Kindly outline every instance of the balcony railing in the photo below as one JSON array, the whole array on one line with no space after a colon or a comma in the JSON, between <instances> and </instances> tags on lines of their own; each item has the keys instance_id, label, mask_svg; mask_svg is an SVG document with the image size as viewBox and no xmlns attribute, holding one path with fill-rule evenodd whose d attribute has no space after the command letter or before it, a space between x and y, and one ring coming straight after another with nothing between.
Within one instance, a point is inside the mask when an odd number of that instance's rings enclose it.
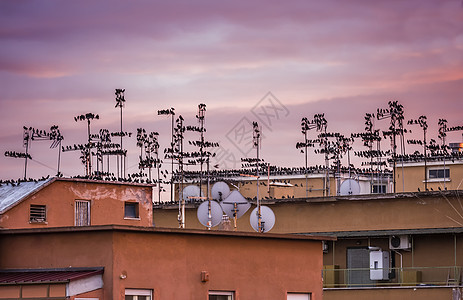
<instances>
[{"instance_id":1,"label":"balcony railing","mask_svg":"<svg viewBox=\"0 0 463 300\"><path fill-rule=\"evenodd\" d=\"M458 286L462 284L462 266L422 267L390 268L386 270L380 269L361 268L349 269L340 269L332 265L324 266L322 273L323 277L323 288L349 288L372 287L399 287L414 286ZM378 272L385 274L383 280L371 280L371 271L376 272L377 277ZM374 276L372 278L378 278Z\"/></svg>"}]
</instances>

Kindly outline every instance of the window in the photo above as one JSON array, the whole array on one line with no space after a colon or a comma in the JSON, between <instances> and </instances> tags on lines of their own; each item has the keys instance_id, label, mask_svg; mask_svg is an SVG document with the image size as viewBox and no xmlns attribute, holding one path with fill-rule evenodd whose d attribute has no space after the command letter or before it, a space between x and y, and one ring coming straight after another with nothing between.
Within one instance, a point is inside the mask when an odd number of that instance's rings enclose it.
<instances>
[{"instance_id":1,"label":"window","mask_svg":"<svg viewBox=\"0 0 463 300\"><path fill-rule=\"evenodd\" d=\"M125 289L125 300L152 300L152 290L140 289Z\"/></svg>"},{"instance_id":2,"label":"window","mask_svg":"<svg viewBox=\"0 0 463 300\"><path fill-rule=\"evenodd\" d=\"M310 300L310 293L288 293L287 296L287 300Z\"/></svg>"},{"instance_id":3,"label":"window","mask_svg":"<svg viewBox=\"0 0 463 300\"><path fill-rule=\"evenodd\" d=\"M30 207L30 222L33 223L39 223L46 222L46 205L39 205L31 204Z\"/></svg>"},{"instance_id":4,"label":"window","mask_svg":"<svg viewBox=\"0 0 463 300\"><path fill-rule=\"evenodd\" d=\"M90 226L90 201L80 200L76 200L75 205L75 225L78 226Z\"/></svg>"},{"instance_id":5,"label":"window","mask_svg":"<svg viewBox=\"0 0 463 300\"><path fill-rule=\"evenodd\" d=\"M447 168L439 168L435 169L429 169L428 172L428 179L439 179L450 178L450 170Z\"/></svg>"},{"instance_id":6,"label":"window","mask_svg":"<svg viewBox=\"0 0 463 300\"><path fill-rule=\"evenodd\" d=\"M377 193L386 193L386 185L384 184L373 184L372 187L372 193L376 194Z\"/></svg>"},{"instance_id":7,"label":"window","mask_svg":"<svg viewBox=\"0 0 463 300\"><path fill-rule=\"evenodd\" d=\"M234 292L226 291L209 291L209 300L234 300Z\"/></svg>"},{"instance_id":8,"label":"window","mask_svg":"<svg viewBox=\"0 0 463 300\"><path fill-rule=\"evenodd\" d=\"M124 217L127 218L139 218L139 203L135 202L125 202Z\"/></svg>"}]
</instances>

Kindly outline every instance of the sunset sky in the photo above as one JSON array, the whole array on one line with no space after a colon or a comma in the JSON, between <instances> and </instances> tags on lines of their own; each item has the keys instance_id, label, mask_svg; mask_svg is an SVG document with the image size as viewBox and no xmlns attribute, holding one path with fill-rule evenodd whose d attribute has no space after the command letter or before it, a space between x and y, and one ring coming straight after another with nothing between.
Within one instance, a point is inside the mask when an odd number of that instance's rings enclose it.
<instances>
[{"instance_id":1,"label":"sunset sky","mask_svg":"<svg viewBox=\"0 0 463 300\"><path fill-rule=\"evenodd\" d=\"M156 115L158 110L172 107L184 117L186 125L196 125L197 104L206 103L206 140L220 143L222 156L215 159L221 168L239 168L232 160L255 155L237 134L242 126L258 120L263 134L261 157L275 166L304 166L304 156L294 147L302 138L300 123L302 117L312 118L314 114L324 113L328 123L328 131L347 134L363 131L365 114L387 106L388 101L396 100L404 106L406 120L426 114L429 125L429 137L437 140L437 121L446 118L449 126L463 126L463 6L461 0L406 0L244 1L0 1L0 179L16 179L24 175L24 160L5 157L4 151L23 152L22 142L23 126L47 130L53 125L58 125L64 137L63 146L86 142L86 123L74 121L74 117L89 112L99 114L100 119L92 122L92 132L97 133L100 128L119 131L120 111L115 106L115 88L125 88L124 129L135 135L123 141L128 149L128 173L137 172L139 150L136 146L136 127L160 133L161 153L170 140L170 122L168 117ZM50 141L33 141L29 152L33 158L28 167L28 178L56 174L58 150L49 148ZM66 152L61 154L61 169L65 176L84 175L84 168L77 153ZM448 142L462 142L462 131L449 133ZM375 121L375 127L386 131L388 120ZM310 153L309 161L321 164L321 155ZM187 133L186 140L197 139L198 133ZM355 142L354 149L365 150L360 142ZM419 128L410 127L414 134L421 134ZM406 152L414 152L415 148L409 147Z\"/></svg>"}]
</instances>

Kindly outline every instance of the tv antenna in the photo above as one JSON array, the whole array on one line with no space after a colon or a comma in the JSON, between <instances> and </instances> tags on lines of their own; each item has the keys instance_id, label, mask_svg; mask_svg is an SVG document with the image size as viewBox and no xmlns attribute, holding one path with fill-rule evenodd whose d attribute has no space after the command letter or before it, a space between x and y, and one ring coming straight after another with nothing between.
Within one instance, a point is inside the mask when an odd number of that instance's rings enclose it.
<instances>
[{"instance_id":1,"label":"tv antenna","mask_svg":"<svg viewBox=\"0 0 463 300\"><path fill-rule=\"evenodd\" d=\"M125 89L116 89L115 91L116 103L115 108L120 107L120 146L121 150L123 150L123 138L125 134L123 130L123 108L125 105L125 99L124 92L125 94ZM126 152L123 151L120 154L120 170L119 167L119 157L118 155L117 164L117 169L118 177L123 178L125 178L126 172L126 165L125 167L126 161Z\"/></svg>"},{"instance_id":2,"label":"tv antenna","mask_svg":"<svg viewBox=\"0 0 463 300\"><path fill-rule=\"evenodd\" d=\"M392 151L393 171L393 192L396 193L396 171L397 151L396 136L399 134L400 138L402 157L402 179L403 183L402 185L404 191L404 180L403 171L404 173L403 158L405 149L404 140L404 134L407 130L403 128L404 113L403 106L396 101L388 101L389 109L377 109L377 119L381 120L389 118L390 120L390 126L388 131L383 131L383 135L386 137L389 136L391 140Z\"/></svg>"},{"instance_id":3,"label":"tv antenna","mask_svg":"<svg viewBox=\"0 0 463 300\"><path fill-rule=\"evenodd\" d=\"M169 149L173 154L174 144L174 126L175 110L172 106L170 109L158 110L158 115L162 115L171 116L171 144ZM171 195L171 202L175 201L174 200L173 176L174 172L174 161L172 157L171 162L171 179L170 183Z\"/></svg>"},{"instance_id":4,"label":"tv antenna","mask_svg":"<svg viewBox=\"0 0 463 300\"><path fill-rule=\"evenodd\" d=\"M444 168L444 190L446 190L445 170L447 151L446 139L447 133L447 120L445 119L439 119L438 123L439 127L439 139L441 139L442 143L443 160Z\"/></svg>"},{"instance_id":5,"label":"tv antenna","mask_svg":"<svg viewBox=\"0 0 463 300\"><path fill-rule=\"evenodd\" d=\"M309 190L308 183L308 147L314 147L315 143L311 140L307 140L307 133L308 131L316 128L319 132L322 128L320 122L316 123L314 119L310 120L305 117L303 117L301 121L301 130L304 137L304 142L298 142L296 145L296 149L304 148L305 149L300 151L305 153L305 167L306 197L308 197Z\"/></svg>"},{"instance_id":6,"label":"tv antenna","mask_svg":"<svg viewBox=\"0 0 463 300\"><path fill-rule=\"evenodd\" d=\"M145 129L141 128L137 128L137 146L140 147L139 165L140 175L144 169L148 167L148 179L150 183L152 179L151 168L155 167L159 170L159 166L160 162L158 156L158 147L159 149L158 136L159 134L156 132L151 132L148 134ZM158 182L159 180L159 172L158 173Z\"/></svg>"},{"instance_id":7,"label":"tv antenna","mask_svg":"<svg viewBox=\"0 0 463 300\"><path fill-rule=\"evenodd\" d=\"M48 140L52 141L50 148L52 149L57 147L59 148L58 157L57 175L61 174L60 173L60 166L61 146L61 142L64 138L61 134L57 125L50 126L50 131L46 132L45 130L39 130L32 127L23 126L23 146L25 149L25 153L20 153L12 151L6 151L4 156L15 158L25 158L24 179L25 181L27 178L27 160L32 158L28 152L30 142L33 141Z\"/></svg>"},{"instance_id":8,"label":"tv antenna","mask_svg":"<svg viewBox=\"0 0 463 300\"><path fill-rule=\"evenodd\" d=\"M413 120L413 119L408 121L407 123L408 125L417 124L422 128L423 132L423 141L409 140L407 140L407 143L412 144L418 143L423 145L423 150L424 170L424 187L426 192L428 190L427 185L427 155L426 151L427 145L426 135L428 127L427 121L427 117L423 115L417 119Z\"/></svg>"},{"instance_id":9,"label":"tv antenna","mask_svg":"<svg viewBox=\"0 0 463 300\"><path fill-rule=\"evenodd\" d=\"M98 120L100 115L96 114L96 115L92 113L86 113L85 115L81 115L74 117L75 122L82 121L87 121L87 132L88 140L87 144L83 147L79 147L79 151L80 149L82 153L82 160L85 165L86 169L86 176L90 176L92 173L92 163L91 165L92 157L91 158L92 153L91 150L94 146L91 139L91 121L95 119ZM66 151L63 148L63 152Z\"/></svg>"}]
</instances>

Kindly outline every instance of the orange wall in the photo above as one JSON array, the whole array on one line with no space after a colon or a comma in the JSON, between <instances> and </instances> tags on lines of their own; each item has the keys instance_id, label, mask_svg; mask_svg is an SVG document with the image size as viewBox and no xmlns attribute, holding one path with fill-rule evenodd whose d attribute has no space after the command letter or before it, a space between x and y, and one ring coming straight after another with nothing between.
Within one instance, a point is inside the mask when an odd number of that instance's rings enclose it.
<instances>
[{"instance_id":1,"label":"orange wall","mask_svg":"<svg viewBox=\"0 0 463 300\"><path fill-rule=\"evenodd\" d=\"M34 195L30 196L23 201L0 216L0 227L7 228L34 228L43 227L74 226L75 218L75 200L87 200L91 201L90 207L91 213L91 225L115 224L141 226L152 226L152 190L151 186L140 186L128 184L119 184L71 179L57 179ZM47 223L29 223L29 212L30 204L39 204L47 206ZM135 201L139 202L139 210L140 220L128 219L124 219L124 201Z\"/></svg>"},{"instance_id":2,"label":"orange wall","mask_svg":"<svg viewBox=\"0 0 463 300\"><path fill-rule=\"evenodd\" d=\"M177 230L161 231L151 228L142 229L110 230L111 226L105 226L106 229L90 228L77 231L53 229L42 232L28 233L15 232L0 235L0 268L39 268L86 267L104 266L104 293L107 299L123 299L124 288L154 289L155 299L207 299L207 290L227 290L236 291L236 300L257 299L285 299L286 292L311 292L314 300L322 300L322 284L320 272L322 265L321 241L308 239L282 238L243 233L212 233L205 231L183 231ZM201 271L209 272L210 278L209 282L201 282ZM121 279L120 274L126 274L126 279Z\"/></svg>"}]
</instances>

